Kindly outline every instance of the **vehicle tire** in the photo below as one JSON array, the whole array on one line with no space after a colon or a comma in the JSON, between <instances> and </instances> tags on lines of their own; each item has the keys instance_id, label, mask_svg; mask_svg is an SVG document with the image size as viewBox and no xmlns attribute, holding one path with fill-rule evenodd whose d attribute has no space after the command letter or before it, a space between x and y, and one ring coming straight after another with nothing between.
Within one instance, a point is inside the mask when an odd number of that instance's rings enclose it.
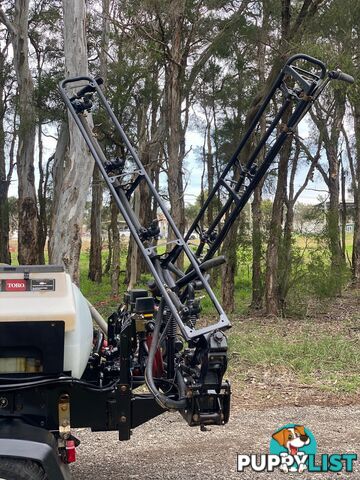
<instances>
[{"instance_id":1,"label":"vehicle tire","mask_svg":"<svg viewBox=\"0 0 360 480\"><path fill-rule=\"evenodd\" d=\"M49 480L41 466L37 463L31 460L6 457L0 457L0 480Z\"/></svg>"}]
</instances>

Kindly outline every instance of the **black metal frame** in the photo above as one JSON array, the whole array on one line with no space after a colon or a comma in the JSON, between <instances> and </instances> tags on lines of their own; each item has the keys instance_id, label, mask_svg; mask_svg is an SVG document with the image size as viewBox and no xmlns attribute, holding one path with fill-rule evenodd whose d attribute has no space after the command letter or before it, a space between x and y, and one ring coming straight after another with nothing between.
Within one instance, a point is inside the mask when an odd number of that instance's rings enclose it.
<instances>
[{"instance_id":1,"label":"black metal frame","mask_svg":"<svg viewBox=\"0 0 360 480\"><path fill-rule=\"evenodd\" d=\"M90 428L94 431L119 431L119 440L129 440L132 429L167 411L160 407L151 394L136 394L133 390L134 386L131 382L127 383L117 383L110 387L101 389L69 377L65 377L50 379L45 377L36 387L29 385L30 381L25 379L23 383L13 384L0 392L0 419L15 420L21 420L29 425L51 431L59 431L58 405L60 396L69 395L71 411L71 428ZM28 384L25 388L24 383Z\"/></svg>"}]
</instances>

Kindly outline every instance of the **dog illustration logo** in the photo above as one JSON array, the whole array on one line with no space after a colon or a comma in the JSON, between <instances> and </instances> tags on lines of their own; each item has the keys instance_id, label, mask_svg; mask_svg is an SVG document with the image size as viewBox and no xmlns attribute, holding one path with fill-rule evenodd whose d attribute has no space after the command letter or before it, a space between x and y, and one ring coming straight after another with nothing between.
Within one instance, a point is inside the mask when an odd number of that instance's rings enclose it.
<instances>
[{"instance_id":1,"label":"dog illustration logo","mask_svg":"<svg viewBox=\"0 0 360 480\"><path fill-rule=\"evenodd\" d=\"M285 473L290 472L297 472L302 473L307 469L307 465L304 461L308 454L316 454L316 442L310 431L301 425L290 424L285 426L273 434L270 446L270 452L282 456L282 463L280 467L280 470Z\"/></svg>"},{"instance_id":2,"label":"dog illustration logo","mask_svg":"<svg viewBox=\"0 0 360 480\"><path fill-rule=\"evenodd\" d=\"M317 450L317 443L314 436L311 431L300 423L286 425L276 431L272 436L270 442L270 453L255 453L248 454L240 453L237 454L237 472L243 472L248 469L254 472L277 472L279 471L284 473L293 472L300 474L307 472L306 476L313 473L326 473L353 472L355 463L358 457L356 453L322 453L316 456Z\"/></svg>"}]
</instances>

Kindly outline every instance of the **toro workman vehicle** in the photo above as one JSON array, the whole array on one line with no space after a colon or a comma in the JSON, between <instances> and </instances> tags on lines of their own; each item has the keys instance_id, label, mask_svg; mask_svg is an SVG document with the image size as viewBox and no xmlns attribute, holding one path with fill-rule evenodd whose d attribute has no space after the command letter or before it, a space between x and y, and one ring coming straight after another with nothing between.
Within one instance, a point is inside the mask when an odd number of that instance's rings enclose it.
<instances>
[{"instance_id":1,"label":"toro workman vehicle","mask_svg":"<svg viewBox=\"0 0 360 480\"><path fill-rule=\"evenodd\" d=\"M205 429L209 426L227 424L230 413L230 385L225 376L227 365L227 332L231 324L208 282L213 269L226 262L225 256L214 256L256 187L263 178L283 145L332 79L353 83L353 78L338 70L328 71L323 62L301 53L288 59L251 122L238 147L221 174L184 238L166 208L165 204L103 94L102 80L88 77L68 78L62 81L59 88L67 108L78 127L143 257L152 279L146 289L133 289L126 292L123 303L106 321L85 299L61 266L0 266L0 480L62 480L70 477L68 464L74 461L78 442L71 429L88 426L94 431L118 431L119 440L130 440L132 430L168 410L178 411L189 425ZM149 219L148 224L141 224L134 210L133 195L140 186L148 189L159 215L166 219L169 234L167 239L161 237L157 218ZM89 111L101 109L123 155L108 155L98 141L89 120ZM212 224L206 224L207 210L214 200L219 211ZM202 297L207 297L207 305L212 304L213 312L204 318L201 307ZM260 122L266 117L266 131L261 134ZM183 271L178 264L187 265Z\"/></svg>"}]
</instances>

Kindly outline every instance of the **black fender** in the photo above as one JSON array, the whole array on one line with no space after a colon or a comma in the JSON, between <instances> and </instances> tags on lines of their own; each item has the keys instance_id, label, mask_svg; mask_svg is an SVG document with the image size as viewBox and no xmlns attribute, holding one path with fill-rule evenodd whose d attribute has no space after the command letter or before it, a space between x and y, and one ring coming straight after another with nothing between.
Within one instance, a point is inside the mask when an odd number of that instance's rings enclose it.
<instances>
[{"instance_id":1,"label":"black fender","mask_svg":"<svg viewBox=\"0 0 360 480\"><path fill-rule=\"evenodd\" d=\"M8 457L26 459L32 460L40 464L44 470L49 480L70 480L71 478L68 466L61 461L57 450L57 443L54 437L49 431L33 426L29 425L18 419L0 419L0 457Z\"/></svg>"}]
</instances>

